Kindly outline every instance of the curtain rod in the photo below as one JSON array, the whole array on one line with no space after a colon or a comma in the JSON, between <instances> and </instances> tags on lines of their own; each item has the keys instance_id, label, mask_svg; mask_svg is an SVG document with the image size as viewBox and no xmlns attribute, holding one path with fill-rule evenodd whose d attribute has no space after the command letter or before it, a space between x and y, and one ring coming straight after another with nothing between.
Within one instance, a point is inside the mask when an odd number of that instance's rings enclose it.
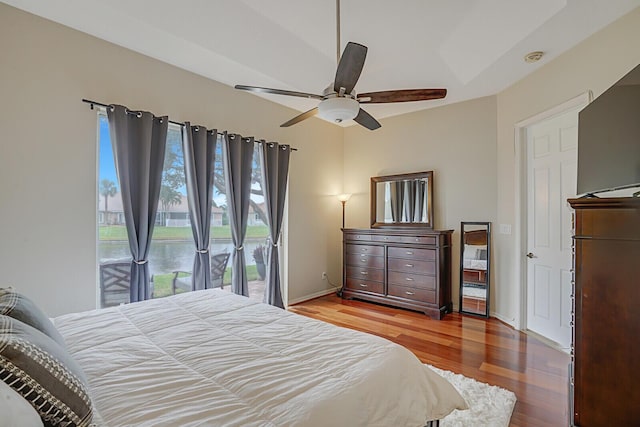
<instances>
[{"instance_id":1,"label":"curtain rod","mask_svg":"<svg viewBox=\"0 0 640 427\"><path fill-rule=\"evenodd\" d=\"M97 102L92 100L84 99L83 97L82 102L90 104L90 108L93 110L94 109L94 105L106 108L109 107L109 104L105 104L100 102ZM184 123L177 122L170 120L169 119L169 123L183 127ZM298 149L296 148L290 147L291 152L292 151L298 151ZM260 143L262 142L259 140L254 139L255 142Z\"/></svg>"}]
</instances>

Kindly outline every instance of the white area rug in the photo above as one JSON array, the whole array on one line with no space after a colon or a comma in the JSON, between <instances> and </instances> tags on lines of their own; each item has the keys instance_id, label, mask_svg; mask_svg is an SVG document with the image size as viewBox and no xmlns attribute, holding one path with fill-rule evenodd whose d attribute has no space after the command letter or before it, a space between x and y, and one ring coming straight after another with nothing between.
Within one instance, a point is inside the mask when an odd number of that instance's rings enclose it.
<instances>
[{"instance_id":1,"label":"white area rug","mask_svg":"<svg viewBox=\"0 0 640 427\"><path fill-rule=\"evenodd\" d=\"M508 390L480 382L462 375L424 364L449 381L458 391L466 401L469 409L464 411L456 410L446 417L440 423L440 427L464 427L471 426L478 427L482 426L493 427L508 427L516 399L515 394Z\"/></svg>"}]
</instances>

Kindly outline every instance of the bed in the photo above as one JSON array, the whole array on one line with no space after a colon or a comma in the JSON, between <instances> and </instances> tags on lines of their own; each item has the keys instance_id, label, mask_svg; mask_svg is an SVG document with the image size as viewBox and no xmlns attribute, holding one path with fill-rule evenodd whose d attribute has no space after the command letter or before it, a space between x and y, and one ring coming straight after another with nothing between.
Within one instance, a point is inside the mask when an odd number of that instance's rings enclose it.
<instances>
[{"instance_id":1,"label":"bed","mask_svg":"<svg viewBox=\"0 0 640 427\"><path fill-rule=\"evenodd\" d=\"M431 420L441 419L456 408L465 409L466 403L449 383L424 365L408 350L385 339L314 320L217 289L185 293L165 298L58 317L52 320L64 339L70 355L84 372L93 406L95 425L127 426L424 426Z\"/></svg>"}]
</instances>

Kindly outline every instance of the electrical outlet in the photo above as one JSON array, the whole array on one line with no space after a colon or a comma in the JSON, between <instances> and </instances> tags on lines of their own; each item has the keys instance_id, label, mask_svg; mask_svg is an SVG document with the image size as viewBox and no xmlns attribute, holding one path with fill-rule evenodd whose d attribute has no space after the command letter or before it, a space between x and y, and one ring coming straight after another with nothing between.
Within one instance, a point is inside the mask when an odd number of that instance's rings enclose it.
<instances>
[{"instance_id":1,"label":"electrical outlet","mask_svg":"<svg viewBox=\"0 0 640 427\"><path fill-rule=\"evenodd\" d=\"M322 272L322 280L327 280L327 274L326 272Z\"/></svg>"}]
</instances>

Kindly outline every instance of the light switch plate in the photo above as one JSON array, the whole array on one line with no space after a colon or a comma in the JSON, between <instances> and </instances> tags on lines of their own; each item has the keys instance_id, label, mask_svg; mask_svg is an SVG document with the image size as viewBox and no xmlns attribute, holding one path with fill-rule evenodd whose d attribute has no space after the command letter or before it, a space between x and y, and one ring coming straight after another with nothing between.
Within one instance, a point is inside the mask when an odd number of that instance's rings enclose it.
<instances>
[{"instance_id":1,"label":"light switch plate","mask_svg":"<svg viewBox=\"0 0 640 427\"><path fill-rule=\"evenodd\" d=\"M511 224L500 224L500 226L499 230L500 234L504 234L509 235L511 234Z\"/></svg>"}]
</instances>

